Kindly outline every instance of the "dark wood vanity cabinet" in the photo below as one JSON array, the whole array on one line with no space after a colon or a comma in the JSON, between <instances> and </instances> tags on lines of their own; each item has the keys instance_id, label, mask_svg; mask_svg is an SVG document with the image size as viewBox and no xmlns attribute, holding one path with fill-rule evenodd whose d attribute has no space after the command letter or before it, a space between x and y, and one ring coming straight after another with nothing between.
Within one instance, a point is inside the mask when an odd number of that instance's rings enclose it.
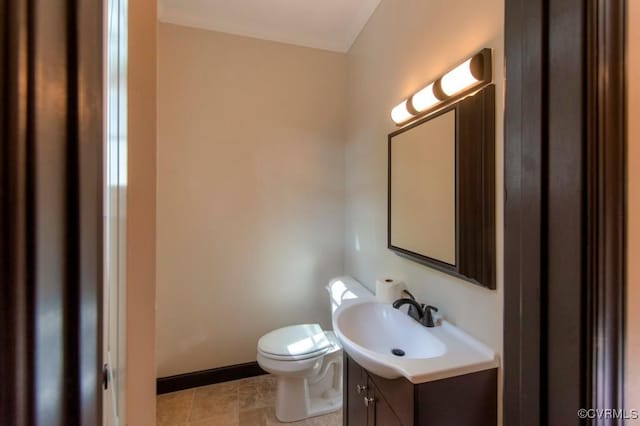
<instances>
[{"instance_id":1,"label":"dark wood vanity cabinet","mask_svg":"<svg viewBox=\"0 0 640 426\"><path fill-rule=\"evenodd\" d=\"M345 388L343 417L344 419L344 425L363 426L383 425L388 426L400 426L405 424L397 415L376 385L369 373L349 357L345 355ZM411 410L402 410L397 410L408 414ZM408 405L404 408L410 408Z\"/></svg>"},{"instance_id":2,"label":"dark wood vanity cabinet","mask_svg":"<svg viewBox=\"0 0 640 426\"><path fill-rule=\"evenodd\" d=\"M374 375L363 368L345 353L344 358L344 395L343 422L344 426L410 426L414 425L425 426L495 426L497 422L497 368L416 385L403 378L390 380Z\"/></svg>"},{"instance_id":3,"label":"dark wood vanity cabinet","mask_svg":"<svg viewBox=\"0 0 640 426\"><path fill-rule=\"evenodd\" d=\"M344 368L343 375L343 421L344 425L361 426L367 425L367 416L368 408L364 403L364 397L367 396L365 387L367 386L367 372L354 361L345 353L343 364Z\"/></svg>"}]
</instances>

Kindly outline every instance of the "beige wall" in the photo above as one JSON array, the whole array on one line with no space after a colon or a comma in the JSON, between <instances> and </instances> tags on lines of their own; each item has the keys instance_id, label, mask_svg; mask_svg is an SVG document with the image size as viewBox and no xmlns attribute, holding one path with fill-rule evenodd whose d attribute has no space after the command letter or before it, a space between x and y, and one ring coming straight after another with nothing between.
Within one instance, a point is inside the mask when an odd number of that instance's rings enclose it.
<instances>
[{"instance_id":1,"label":"beige wall","mask_svg":"<svg viewBox=\"0 0 640 426\"><path fill-rule=\"evenodd\" d=\"M158 296L157 340L158 377L255 360L257 339L274 328L301 322L318 322L330 327L330 307L323 288L330 278L343 272L344 127L346 78L345 55L160 23L159 70L159 120L157 288Z\"/></svg>"},{"instance_id":2,"label":"beige wall","mask_svg":"<svg viewBox=\"0 0 640 426\"><path fill-rule=\"evenodd\" d=\"M126 364L126 423L132 426L146 426L155 425L155 264L156 178L156 74L157 66L156 43L157 37L156 0L129 0L128 61L128 181L127 216L127 274L126 315L127 319Z\"/></svg>"},{"instance_id":3,"label":"beige wall","mask_svg":"<svg viewBox=\"0 0 640 426\"><path fill-rule=\"evenodd\" d=\"M503 283L502 267L503 255L503 135L503 58L504 0L461 0L454 2L447 0L407 0L403 1L383 0L348 54L349 119L346 155L346 256L345 271L373 289L377 276L391 276L405 280L418 299L441 308L441 312L454 323L502 353ZM389 115L393 106L483 47L494 48L494 78L497 87L496 136L497 257L498 262L497 291L487 290L397 256L387 249L387 134L396 129Z\"/></svg>"},{"instance_id":4,"label":"beige wall","mask_svg":"<svg viewBox=\"0 0 640 426\"><path fill-rule=\"evenodd\" d=\"M628 251L627 255L628 263L627 316L627 368L626 381L627 385L626 404L628 408L640 409L640 261L640 124L637 119L640 115L640 84L637 78L640 74L640 2L633 0L628 2L628 59L628 166Z\"/></svg>"}]
</instances>

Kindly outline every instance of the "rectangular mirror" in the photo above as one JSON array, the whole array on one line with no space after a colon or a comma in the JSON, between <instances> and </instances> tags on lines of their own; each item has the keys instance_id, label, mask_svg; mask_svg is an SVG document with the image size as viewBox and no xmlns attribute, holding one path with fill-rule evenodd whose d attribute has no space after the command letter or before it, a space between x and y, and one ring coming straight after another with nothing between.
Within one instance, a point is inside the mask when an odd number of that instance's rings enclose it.
<instances>
[{"instance_id":1,"label":"rectangular mirror","mask_svg":"<svg viewBox=\"0 0 640 426\"><path fill-rule=\"evenodd\" d=\"M400 133L393 138L391 170L391 206L393 214L391 218L391 246L401 247L414 253L419 253L450 265L456 265L456 159L455 126L456 114L455 109L451 109L408 131ZM427 166L425 159L429 161Z\"/></svg>"},{"instance_id":2,"label":"rectangular mirror","mask_svg":"<svg viewBox=\"0 0 640 426\"><path fill-rule=\"evenodd\" d=\"M489 288L495 288L495 217L494 85L489 85L476 93L389 135L388 247L398 254L426 265Z\"/></svg>"}]
</instances>

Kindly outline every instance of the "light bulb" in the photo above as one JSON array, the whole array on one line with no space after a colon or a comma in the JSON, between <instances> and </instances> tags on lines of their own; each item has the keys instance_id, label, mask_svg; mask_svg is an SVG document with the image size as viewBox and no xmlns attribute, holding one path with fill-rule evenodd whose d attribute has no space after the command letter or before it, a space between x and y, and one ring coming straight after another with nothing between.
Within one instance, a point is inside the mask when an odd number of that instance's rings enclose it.
<instances>
[{"instance_id":1,"label":"light bulb","mask_svg":"<svg viewBox=\"0 0 640 426\"><path fill-rule=\"evenodd\" d=\"M448 96L452 96L469 87L475 84L479 81L473 74L471 70L471 66L472 58L466 61L449 72L442 77L440 83L443 92Z\"/></svg>"},{"instance_id":2,"label":"light bulb","mask_svg":"<svg viewBox=\"0 0 640 426\"><path fill-rule=\"evenodd\" d=\"M391 117L393 121L397 124L404 122L413 117L413 114L408 110L407 106L407 102L406 100L394 107L391 112Z\"/></svg>"},{"instance_id":3,"label":"light bulb","mask_svg":"<svg viewBox=\"0 0 640 426\"><path fill-rule=\"evenodd\" d=\"M413 108L418 112L422 112L430 108L441 101L435 97L433 90L433 82L426 87L417 92L411 99L411 103Z\"/></svg>"}]
</instances>

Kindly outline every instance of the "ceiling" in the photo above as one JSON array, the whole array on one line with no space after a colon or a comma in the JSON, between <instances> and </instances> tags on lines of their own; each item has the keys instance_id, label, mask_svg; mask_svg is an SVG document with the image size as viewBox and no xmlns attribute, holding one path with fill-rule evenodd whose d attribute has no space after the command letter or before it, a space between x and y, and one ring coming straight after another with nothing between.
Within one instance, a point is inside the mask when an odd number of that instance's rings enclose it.
<instances>
[{"instance_id":1,"label":"ceiling","mask_svg":"<svg viewBox=\"0 0 640 426\"><path fill-rule=\"evenodd\" d=\"M159 0L159 21L165 22L292 44L341 52L347 51L381 0Z\"/></svg>"}]
</instances>

